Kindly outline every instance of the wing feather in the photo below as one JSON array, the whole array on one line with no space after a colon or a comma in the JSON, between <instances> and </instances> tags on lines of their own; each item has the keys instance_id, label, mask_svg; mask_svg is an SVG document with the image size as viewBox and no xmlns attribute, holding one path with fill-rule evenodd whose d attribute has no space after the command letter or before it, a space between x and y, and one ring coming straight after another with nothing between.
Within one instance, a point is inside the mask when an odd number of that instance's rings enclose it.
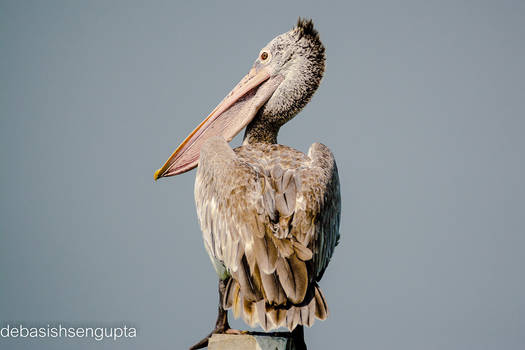
<instances>
[{"instance_id":1,"label":"wing feather","mask_svg":"<svg viewBox=\"0 0 525 350\"><path fill-rule=\"evenodd\" d=\"M243 311L243 317L249 324L260 323L265 329L285 324L294 327L298 324L312 325L314 316L325 319L327 312L325 301L316 284L321 278L331 258L339 237L340 205L339 182L334 156L326 146L316 143L311 146L307 155L282 145L246 145L233 150L221 137L210 140L202 147L195 188L195 197L205 245L212 261L220 263L236 282L230 288L230 296L224 302L226 306L232 307L237 315ZM315 288L314 292L306 293L310 288Z\"/></svg>"}]
</instances>

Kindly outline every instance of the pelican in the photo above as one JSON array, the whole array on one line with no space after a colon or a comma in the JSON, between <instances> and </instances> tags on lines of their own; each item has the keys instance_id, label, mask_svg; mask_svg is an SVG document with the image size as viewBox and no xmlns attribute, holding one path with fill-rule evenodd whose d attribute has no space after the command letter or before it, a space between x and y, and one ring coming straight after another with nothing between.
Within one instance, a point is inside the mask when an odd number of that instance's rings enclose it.
<instances>
[{"instance_id":1,"label":"pelican","mask_svg":"<svg viewBox=\"0 0 525 350\"><path fill-rule=\"evenodd\" d=\"M209 115L179 146L160 169L155 172L154 179L180 174L198 166L195 184L195 199L205 247L219 278L219 305L215 330L190 349L205 347L211 334L234 332L228 325L227 310L232 309L235 317L241 317L251 327L260 326L266 331L282 327L288 328L296 340L298 349L306 349L303 326L311 327L315 319L325 320L328 313L327 304L318 284L324 273L339 239L340 205L340 193L337 166L333 155L329 148L319 143L312 144L307 154L276 142L280 127L293 118L309 101L319 85L325 69L325 50L312 21L299 18L296 26L291 30L274 38L261 50L250 71ZM232 149L227 143L246 126L242 146Z\"/></svg>"}]
</instances>

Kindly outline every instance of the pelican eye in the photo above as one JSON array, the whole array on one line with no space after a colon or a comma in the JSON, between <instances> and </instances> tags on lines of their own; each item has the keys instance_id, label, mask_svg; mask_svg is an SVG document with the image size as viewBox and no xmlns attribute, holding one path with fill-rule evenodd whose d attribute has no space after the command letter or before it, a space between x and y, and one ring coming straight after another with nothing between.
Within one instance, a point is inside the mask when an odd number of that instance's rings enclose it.
<instances>
[{"instance_id":1,"label":"pelican eye","mask_svg":"<svg viewBox=\"0 0 525 350\"><path fill-rule=\"evenodd\" d=\"M267 59L268 59L269 56L267 52L265 51L264 51L260 54L260 58L263 62L264 61Z\"/></svg>"}]
</instances>

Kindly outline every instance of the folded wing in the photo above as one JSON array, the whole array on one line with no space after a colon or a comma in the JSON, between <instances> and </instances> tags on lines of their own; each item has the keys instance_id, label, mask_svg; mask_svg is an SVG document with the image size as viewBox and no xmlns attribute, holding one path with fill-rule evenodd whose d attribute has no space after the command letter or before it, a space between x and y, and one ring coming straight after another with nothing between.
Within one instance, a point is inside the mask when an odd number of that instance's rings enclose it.
<instances>
[{"instance_id":1,"label":"folded wing","mask_svg":"<svg viewBox=\"0 0 525 350\"><path fill-rule=\"evenodd\" d=\"M327 316L326 302L317 284L326 269L339 238L340 199L337 169L333 156L327 147L318 143L312 145L307 155L286 146L259 144L243 146L233 151L222 138L213 138L202 147L195 188L195 196L206 248L218 271L231 276L225 295L224 303L227 308L232 308L236 317L242 314L245 321L252 326L259 324L266 330L284 326L291 330L298 324L312 326L315 317L323 319Z\"/></svg>"}]
</instances>

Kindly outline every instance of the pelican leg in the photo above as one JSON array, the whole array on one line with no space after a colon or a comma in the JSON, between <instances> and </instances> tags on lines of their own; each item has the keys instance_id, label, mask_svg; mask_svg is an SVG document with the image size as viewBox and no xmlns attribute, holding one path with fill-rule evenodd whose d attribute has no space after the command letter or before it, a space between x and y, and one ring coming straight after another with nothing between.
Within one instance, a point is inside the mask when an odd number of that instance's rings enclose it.
<instances>
[{"instance_id":1,"label":"pelican leg","mask_svg":"<svg viewBox=\"0 0 525 350\"><path fill-rule=\"evenodd\" d=\"M220 334L229 333L236 334L240 332L237 330L232 330L229 325L228 320L228 311L224 309L222 303L226 286L229 279L228 278L224 280L219 280L218 287L219 295L218 314L215 327L210 334L191 347L190 346L190 350L194 350L203 348L208 346L208 342L210 338L213 334Z\"/></svg>"},{"instance_id":2,"label":"pelican leg","mask_svg":"<svg viewBox=\"0 0 525 350\"><path fill-rule=\"evenodd\" d=\"M306 344L304 340L304 328L302 325L298 325L291 333L293 339L295 344L295 349L298 350L307 350L307 348Z\"/></svg>"}]
</instances>

